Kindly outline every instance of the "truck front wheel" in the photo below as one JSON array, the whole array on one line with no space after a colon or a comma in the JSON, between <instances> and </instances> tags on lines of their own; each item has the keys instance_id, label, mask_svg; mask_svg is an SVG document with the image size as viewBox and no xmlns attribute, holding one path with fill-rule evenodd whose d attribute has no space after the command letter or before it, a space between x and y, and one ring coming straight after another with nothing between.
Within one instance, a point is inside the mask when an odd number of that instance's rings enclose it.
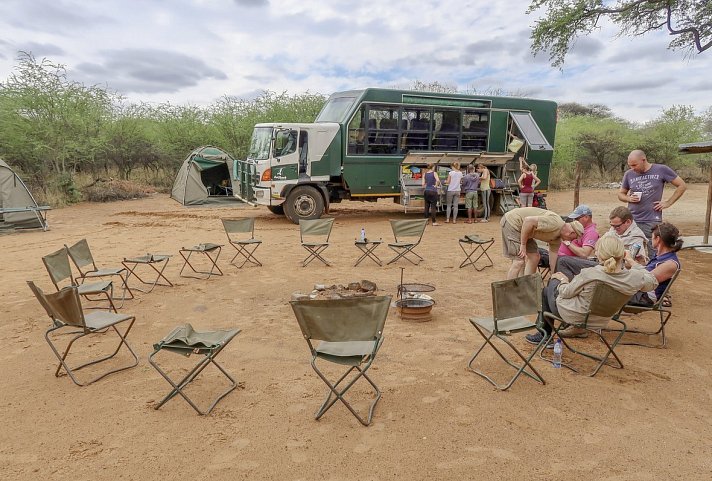
<instances>
[{"instance_id":1,"label":"truck front wheel","mask_svg":"<svg viewBox=\"0 0 712 481\"><path fill-rule=\"evenodd\" d=\"M272 213L276 215L284 215L284 207L281 203L280 205L270 206L268 206L268 210Z\"/></svg>"},{"instance_id":2,"label":"truck front wheel","mask_svg":"<svg viewBox=\"0 0 712 481\"><path fill-rule=\"evenodd\" d=\"M283 205L285 214L293 223L298 224L300 219L319 219L324 212L324 201L320 193L314 188L310 186L298 186L291 191Z\"/></svg>"}]
</instances>

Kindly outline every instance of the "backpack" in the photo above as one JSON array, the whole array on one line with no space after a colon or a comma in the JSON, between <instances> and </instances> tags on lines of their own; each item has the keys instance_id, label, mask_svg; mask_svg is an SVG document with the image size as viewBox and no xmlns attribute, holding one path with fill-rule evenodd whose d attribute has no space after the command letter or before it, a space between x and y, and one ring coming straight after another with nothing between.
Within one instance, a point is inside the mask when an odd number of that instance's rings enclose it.
<instances>
[{"instance_id":1,"label":"backpack","mask_svg":"<svg viewBox=\"0 0 712 481\"><path fill-rule=\"evenodd\" d=\"M492 177L490 179L490 185L491 189L505 189L504 180Z\"/></svg>"}]
</instances>

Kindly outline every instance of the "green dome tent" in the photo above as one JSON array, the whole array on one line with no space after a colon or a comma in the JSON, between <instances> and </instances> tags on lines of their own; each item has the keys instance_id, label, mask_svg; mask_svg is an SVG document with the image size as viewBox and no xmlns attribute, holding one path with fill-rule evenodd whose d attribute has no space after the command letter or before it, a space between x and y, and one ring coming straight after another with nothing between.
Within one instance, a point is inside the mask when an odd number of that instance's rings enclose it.
<instances>
[{"instance_id":1,"label":"green dome tent","mask_svg":"<svg viewBox=\"0 0 712 481\"><path fill-rule=\"evenodd\" d=\"M213 146L203 146L192 151L184 161L176 177L171 193L171 197L183 205L197 205L223 201L229 199L239 201L233 195L233 181L234 159L227 153L221 149Z\"/></svg>"},{"instance_id":2,"label":"green dome tent","mask_svg":"<svg viewBox=\"0 0 712 481\"><path fill-rule=\"evenodd\" d=\"M42 228L47 231L45 211L49 210L49 206L39 206L25 184L15 172L11 169L7 163L0 159L0 228L4 229L23 228Z\"/></svg>"}]
</instances>

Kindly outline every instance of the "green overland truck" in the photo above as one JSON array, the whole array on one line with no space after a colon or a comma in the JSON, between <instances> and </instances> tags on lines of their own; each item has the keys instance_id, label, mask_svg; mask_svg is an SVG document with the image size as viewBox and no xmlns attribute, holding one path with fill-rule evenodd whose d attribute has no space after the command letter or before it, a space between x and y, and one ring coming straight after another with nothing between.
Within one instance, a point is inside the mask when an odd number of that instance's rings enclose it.
<instances>
[{"instance_id":1,"label":"green overland truck","mask_svg":"<svg viewBox=\"0 0 712 481\"><path fill-rule=\"evenodd\" d=\"M247 159L235 161L235 195L245 201L266 206L274 213L285 215L296 224L301 219L319 218L331 205L344 199L370 201L388 197L406 206L415 206L420 194L417 168L430 163L436 164L441 175L457 160L463 169L470 163L483 163L489 167L493 175L503 181L494 192L491 201L505 211L512 206L520 158L537 165L541 191L547 189L556 126L557 108L556 102L521 98L463 95L369 88L332 94L314 123L262 123L254 127Z\"/></svg>"}]
</instances>

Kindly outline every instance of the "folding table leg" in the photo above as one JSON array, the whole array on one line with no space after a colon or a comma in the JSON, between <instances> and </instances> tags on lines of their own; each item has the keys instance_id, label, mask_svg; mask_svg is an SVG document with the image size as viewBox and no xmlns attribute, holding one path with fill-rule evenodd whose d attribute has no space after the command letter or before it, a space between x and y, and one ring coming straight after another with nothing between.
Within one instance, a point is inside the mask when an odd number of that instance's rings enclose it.
<instances>
[{"instance_id":1,"label":"folding table leg","mask_svg":"<svg viewBox=\"0 0 712 481\"><path fill-rule=\"evenodd\" d=\"M168 264L170 259L166 257L165 261L162 261L163 265L160 270L155 266L156 262L150 262L134 263L127 261L122 262L129 272L126 279L128 283L128 278L132 275L137 278L138 281L146 285L150 285L150 288L146 289L142 289L138 287L134 287L134 290L145 293L150 293L157 285L169 287L174 287L171 281L165 277L164 272ZM157 275L156 279L152 282L143 280L136 272L138 265L147 265L155 271ZM159 283L159 279L163 279L166 283ZM128 265L133 264L133 268Z\"/></svg>"},{"instance_id":2,"label":"folding table leg","mask_svg":"<svg viewBox=\"0 0 712 481\"><path fill-rule=\"evenodd\" d=\"M218 275L222 277L223 273L217 264L217 261L221 252L221 247L219 246L213 250L217 251L214 259L210 254L210 250L201 250L183 249L179 250L179 253L184 260L184 263L179 273L179 277L185 277L203 279L208 279L213 275ZM198 270L190 263L189 259L194 252L202 253L209 259L211 266L209 271L204 271ZM196 274L208 275L206 276L183 275L183 272L187 265ZM187 252L187 257L185 254Z\"/></svg>"}]
</instances>

